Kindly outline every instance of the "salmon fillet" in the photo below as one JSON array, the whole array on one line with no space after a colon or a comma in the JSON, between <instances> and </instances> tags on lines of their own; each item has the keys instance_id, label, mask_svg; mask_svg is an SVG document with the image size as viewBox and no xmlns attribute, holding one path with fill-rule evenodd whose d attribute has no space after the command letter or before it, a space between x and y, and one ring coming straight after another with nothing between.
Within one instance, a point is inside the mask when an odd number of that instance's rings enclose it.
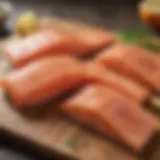
<instances>
[{"instance_id":1,"label":"salmon fillet","mask_svg":"<svg viewBox=\"0 0 160 160\"><path fill-rule=\"evenodd\" d=\"M73 42L71 37L68 36L63 33L59 32L55 30L44 30L44 31L36 33L27 37L23 39L18 40L14 42L10 42L6 45L5 50L10 61L14 67L19 67L24 65L40 57L52 54L56 54L64 52L64 51L67 52L67 48L71 45L69 44Z\"/></svg>"},{"instance_id":2,"label":"salmon fillet","mask_svg":"<svg viewBox=\"0 0 160 160\"><path fill-rule=\"evenodd\" d=\"M80 62L73 58L66 56L56 56L54 57L46 57L38 60L33 63L31 63L25 67L13 72L6 76L3 80L3 86L6 90L9 96L15 105L20 108L21 107L31 105L38 104L47 100L53 97L58 96L65 93L67 91L79 85L84 82L84 77L83 68Z\"/></svg>"},{"instance_id":3,"label":"salmon fillet","mask_svg":"<svg viewBox=\"0 0 160 160\"><path fill-rule=\"evenodd\" d=\"M79 45L77 46L75 50L76 50L75 53L77 52L81 55L88 55L92 54L89 52L94 52L99 49L103 48L104 46L108 46L115 42L116 40L116 36L114 36L114 34L106 30L101 29L96 27L91 27L84 24L81 24L73 22L65 21L57 19L49 18L45 18L41 20L40 24L40 28L42 29L49 28L53 28L58 30L63 31L76 37ZM75 45L75 40L74 43Z\"/></svg>"},{"instance_id":4,"label":"salmon fillet","mask_svg":"<svg viewBox=\"0 0 160 160\"><path fill-rule=\"evenodd\" d=\"M107 47L114 43L116 40L115 36L111 33L100 29L89 29L91 28L87 29L80 30L75 33L74 34L75 38L75 42L72 44L75 45L75 53L78 53L80 55L92 55L90 54L101 49L105 47Z\"/></svg>"},{"instance_id":5,"label":"salmon fillet","mask_svg":"<svg viewBox=\"0 0 160 160\"><path fill-rule=\"evenodd\" d=\"M114 38L112 34L101 30L97 30L91 29L81 30L75 34L75 33L61 31L57 30L49 29L48 30L44 30L40 32L36 33L25 38L11 43L11 42L6 45L5 50L9 59L11 63L14 67L20 67L43 56L49 55L62 54L62 53L69 54L80 55L93 54L90 52L92 52L106 46L110 45L114 40Z\"/></svg>"},{"instance_id":6,"label":"salmon fillet","mask_svg":"<svg viewBox=\"0 0 160 160\"><path fill-rule=\"evenodd\" d=\"M87 63L86 64L86 73L87 79L91 81L92 82L97 82L103 84L108 87L110 87L114 89L118 92L125 95L139 103L143 102L146 98L147 99L150 93L147 87L145 87L124 76L121 75L106 68L102 65L101 64L97 64L94 62L89 62Z\"/></svg>"},{"instance_id":7,"label":"salmon fillet","mask_svg":"<svg viewBox=\"0 0 160 160\"><path fill-rule=\"evenodd\" d=\"M93 126L97 128L97 130L101 131L107 135L109 135L127 145L137 152L141 151L149 139L153 136L156 131L158 127L158 123L156 119L152 115L145 111L140 107L136 106L137 104L132 103L129 99L117 93L113 90L108 88L101 85L88 85L75 95L63 103L61 108L64 113L75 118L76 119L89 126Z\"/></svg>"},{"instance_id":8,"label":"salmon fillet","mask_svg":"<svg viewBox=\"0 0 160 160\"><path fill-rule=\"evenodd\" d=\"M100 54L97 58L97 61L106 66L120 73L132 78L137 81L149 87L158 91L160 91L160 61L157 56L144 49L132 46L122 44L118 44L107 50L106 50Z\"/></svg>"}]
</instances>

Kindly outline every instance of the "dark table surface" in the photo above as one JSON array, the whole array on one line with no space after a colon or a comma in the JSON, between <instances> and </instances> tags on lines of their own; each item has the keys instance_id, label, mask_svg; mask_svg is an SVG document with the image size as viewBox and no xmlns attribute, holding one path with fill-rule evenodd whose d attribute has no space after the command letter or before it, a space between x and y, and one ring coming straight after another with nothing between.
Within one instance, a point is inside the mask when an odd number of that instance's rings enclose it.
<instances>
[{"instance_id":1,"label":"dark table surface","mask_svg":"<svg viewBox=\"0 0 160 160\"><path fill-rule=\"evenodd\" d=\"M85 22L86 23L98 25L107 27L112 29L131 28L142 25L137 15L137 7L136 7L138 0L85 0L26 0L7 0L14 6L11 19L9 22L9 25L12 26L14 22L18 15L24 11L30 10L31 9L35 11L40 15L54 15L65 18L73 19Z\"/></svg>"},{"instance_id":2,"label":"dark table surface","mask_svg":"<svg viewBox=\"0 0 160 160\"><path fill-rule=\"evenodd\" d=\"M14 24L15 20L19 14L23 12L31 9L35 11L40 15L52 15L70 19L75 20L81 21L90 24L92 24L116 30L128 28L140 27L143 26L139 19L137 15L137 7L136 7L138 0L81 0L7 0L13 5L13 9L10 20L8 22L8 26L12 31ZM18 147L6 140L0 145L0 160L32 160L45 159L40 155L34 154L34 153L25 149L20 146Z\"/></svg>"}]
</instances>

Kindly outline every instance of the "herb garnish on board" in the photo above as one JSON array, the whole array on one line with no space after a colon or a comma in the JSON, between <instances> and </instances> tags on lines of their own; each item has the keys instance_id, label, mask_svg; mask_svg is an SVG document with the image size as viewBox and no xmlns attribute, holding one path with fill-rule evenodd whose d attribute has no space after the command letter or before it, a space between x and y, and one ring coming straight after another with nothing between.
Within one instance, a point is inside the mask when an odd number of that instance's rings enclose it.
<instances>
[{"instance_id":1,"label":"herb garnish on board","mask_svg":"<svg viewBox=\"0 0 160 160\"><path fill-rule=\"evenodd\" d=\"M151 35L148 31L149 30L143 29L129 29L127 30L128 29L117 32L117 36L121 42L122 42L130 44L135 44L139 46L143 47L147 49L149 49L153 51L160 52L160 37L157 36L157 37Z\"/></svg>"}]
</instances>

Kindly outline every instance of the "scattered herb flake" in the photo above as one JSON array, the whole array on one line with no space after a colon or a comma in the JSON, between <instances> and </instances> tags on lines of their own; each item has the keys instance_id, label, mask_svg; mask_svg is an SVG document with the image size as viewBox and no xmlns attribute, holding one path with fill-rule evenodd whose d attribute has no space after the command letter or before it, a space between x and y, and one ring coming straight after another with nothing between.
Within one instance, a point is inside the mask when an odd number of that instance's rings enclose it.
<instances>
[{"instance_id":1,"label":"scattered herb flake","mask_svg":"<svg viewBox=\"0 0 160 160\"><path fill-rule=\"evenodd\" d=\"M78 142L76 138L75 137L71 137L69 140L68 138L67 145L68 146L73 149L77 149L78 147Z\"/></svg>"}]
</instances>

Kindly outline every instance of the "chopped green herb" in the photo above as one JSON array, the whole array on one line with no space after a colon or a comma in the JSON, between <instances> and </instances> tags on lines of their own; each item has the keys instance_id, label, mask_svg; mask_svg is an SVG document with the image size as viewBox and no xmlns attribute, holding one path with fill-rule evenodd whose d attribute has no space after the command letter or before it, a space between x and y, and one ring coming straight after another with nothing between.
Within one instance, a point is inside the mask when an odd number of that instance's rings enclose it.
<instances>
[{"instance_id":1,"label":"chopped green herb","mask_svg":"<svg viewBox=\"0 0 160 160\"><path fill-rule=\"evenodd\" d=\"M160 50L160 39L151 37L148 37L148 40L147 38L140 41L139 41L138 45L139 43L139 45L151 50L159 52Z\"/></svg>"},{"instance_id":2,"label":"chopped green herb","mask_svg":"<svg viewBox=\"0 0 160 160\"><path fill-rule=\"evenodd\" d=\"M140 39L143 39L148 36L148 34L147 30L141 29L127 29L129 30L125 30L118 32L118 36L121 41L128 43L138 43L136 42Z\"/></svg>"},{"instance_id":3,"label":"chopped green herb","mask_svg":"<svg viewBox=\"0 0 160 160\"><path fill-rule=\"evenodd\" d=\"M77 149L78 147L78 142L76 138L72 137L69 139L68 138L67 145L68 146L73 149Z\"/></svg>"},{"instance_id":4,"label":"chopped green herb","mask_svg":"<svg viewBox=\"0 0 160 160\"><path fill-rule=\"evenodd\" d=\"M147 43L143 44L143 46L144 47L151 50L156 51L158 51L156 52L160 51L160 45L155 45L151 43Z\"/></svg>"},{"instance_id":5,"label":"chopped green herb","mask_svg":"<svg viewBox=\"0 0 160 160\"><path fill-rule=\"evenodd\" d=\"M117 36L121 42L132 44L135 44L142 47L149 49L153 51L160 52L160 38L155 37L151 36L147 30L143 29L132 29L128 30L124 30L117 32Z\"/></svg>"}]
</instances>

